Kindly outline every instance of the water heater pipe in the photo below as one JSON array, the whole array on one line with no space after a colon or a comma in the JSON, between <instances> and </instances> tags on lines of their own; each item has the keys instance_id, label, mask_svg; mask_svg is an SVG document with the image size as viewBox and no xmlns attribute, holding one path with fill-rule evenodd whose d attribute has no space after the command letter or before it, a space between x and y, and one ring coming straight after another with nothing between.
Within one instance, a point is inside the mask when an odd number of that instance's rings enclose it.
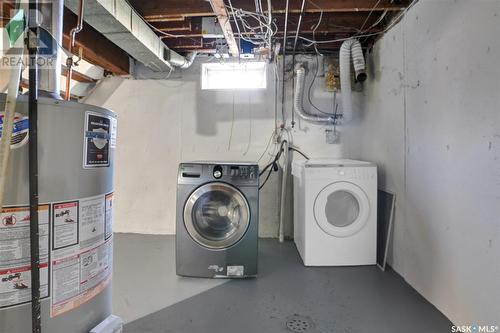
<instances>
[{"instance_id":1,"label":"water heater pipe","mask_svg":"<svg viewBox=\"0 0 500 333\"><path fill-rule=\"evenodd\" d=\"M51 54L38 56L40 60L38 68L39 76L39 91L45 95L57 99L61 99L61 75L62 55L61 48L63 37L63 24L64 0L53 0L51 1L43 1L39 3L38 8L42 15L38 16L39 21L37 23L42 29L47 31L53 37Z\"/></svg>"},{"instance_id":2,"label":"water heater pipe","mask_svg":"<svg viewBox=\"0 0 500 333\"><path fill-rule=\"evenodd\" d=\"M351 53L355 71L356 80L360 82L365 81L367 77L365 63L361 46L357 39L351 39L344 41L340 49L339 55L340 77L342 104L342 118L346 123L352 119L352 102L351 79Z\"/></svg>"},{"instance_id":3,"label":"water heater pipe","mask_svg":"<svg viewBox=\"0 0 500 333\"><path fill-rule=\"evenodd\" d=\"M330 124L334 123L334 117L330 116L324 116L311 114L304 110L303 105L304 82L305 80L305 69L301 63L297 63L295 69L295 81L294 106L294 111L298 114L300 118L306 121L318 124Z\"/></svg>"},{"instance_id":4,"label":"water heater pipe","mask_svg":"<svg viewBox=\"0 0 500 333\"><path fill-rule=\"evenodd\" d=\"M66 74L66 82L65 97L65 101L70 99L71 88L72 68L74 63L73 58L73 50L75 43L76 34L80 32L83 28L84 6L84 0L80 0L78 14L78 18L77 25L70 30L70 37L69 50L68 50L70 54L67 59L66 62L67 69Z\"/></svg>"},{"instance_id":5,"label":"water heater pipe","mask_svg":"<svg viewBox=\"0 0 500 333\"><path fill-rule=\"evenodd\" d=\"M30 217L30 253L31 263L30 267L31 281L32 333L41 333L41 315L40 292L40 266L39 243L39 231L38 208L39 204L38 193L38 136L37 132L38 128L38 94L39 90L38 63L39 34L38 17L39 4L37 0L29 1L29 27L27 40L29 55L29 133L28 153L29 167L29 195Z\"/></svg>"}]
</instances>

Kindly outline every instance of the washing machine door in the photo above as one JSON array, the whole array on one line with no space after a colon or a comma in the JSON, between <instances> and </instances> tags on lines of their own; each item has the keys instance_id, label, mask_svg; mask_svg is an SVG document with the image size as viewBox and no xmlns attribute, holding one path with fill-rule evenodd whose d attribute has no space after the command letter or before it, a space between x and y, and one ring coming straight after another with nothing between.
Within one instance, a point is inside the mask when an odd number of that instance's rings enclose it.
<instances>
[{"instance_id":1,"label":"washing machine door","mask_svg":"<svg viewBox=\"0 0 500 333\"><path fill-rule=\"evenodd\" d=\"M360 231L366 224L368 220L370 209L370 205L368 197L364 191L358 186L349 182L336 182L328 185L319 192L314 203L314 216L317 223L323 231L332 236L339 237L349 237Z\"/></svg>"},{"instance_id":2,"label":"washing machine door","mask_svg":"<svg viewBox=\"0 0 500 333\"><path fill-rule=\"evenodd\" d=\"M190 235L196 242L205 247L213 249L221 249L229 247L238 242L244 235L248 228L250 220L250 212L248 202L242 193L236 188L228 184L219 182L213 182L201 186L194 191L185 203L184 212L184 223L187 230Z\"/></svg>"}]
</instances>

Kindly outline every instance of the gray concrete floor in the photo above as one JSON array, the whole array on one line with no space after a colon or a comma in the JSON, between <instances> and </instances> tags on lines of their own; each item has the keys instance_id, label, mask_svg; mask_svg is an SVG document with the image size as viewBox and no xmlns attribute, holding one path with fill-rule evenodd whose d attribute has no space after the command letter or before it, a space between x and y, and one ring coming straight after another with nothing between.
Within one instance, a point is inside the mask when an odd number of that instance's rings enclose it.
<instances>
[{"instance_id":1,"label":"gray concrete floor","mask_svg":"<svg viewBox=\"0 0 500 333\"><path fill-rule=\"evenodd\" d=\"M398 275L392 271L382 272L375 267L306 268L302 264L293 242L279 243L275 240L261 240L259 246L259 277L254 279L218 281L192 278L175 277L174 236L155 236L116 234L115 239L114 312L126 318L125 333L153 332L202 333L220 332L225 333L236 332L247 333L287 332L286 321L296 315L302 320L311 323L305 333L351 333L450 332L451 322L414 290Z\"/></svg>"}]
</instances>

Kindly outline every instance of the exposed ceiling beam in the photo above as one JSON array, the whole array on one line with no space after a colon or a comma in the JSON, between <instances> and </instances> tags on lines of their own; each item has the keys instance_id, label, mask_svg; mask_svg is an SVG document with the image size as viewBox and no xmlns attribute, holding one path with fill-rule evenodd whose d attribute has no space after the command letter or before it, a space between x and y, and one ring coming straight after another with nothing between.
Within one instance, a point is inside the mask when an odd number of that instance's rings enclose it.
<instances>
[{"instance_id":1,"label":"exposed ceiling beam","mask_svg":"<svg viewBox=\"0 0 500 333\"><path fill-rule=\"evenodd\" d=\"M234 36L234 35L229 18L228 14L225 7L224 0L210 0L210 3L215 14L221 27L223 33L229 48L229 53L234 57L239 57L239 48Z\"/></svg>"},{"instance_id":2,"label":"exposed ceiling beam","mask_svg":"<svg viewBox=\"0 0 500 333\"><path fill-rule=\"evenodd\" d=\"M390 11L399 11L405 9L408 2L408 0L397 0L395 1L389 0L314 0L314 5L308 1L304 9L305 13L317 13L321 12L325 13L342 12L373 12L389 10ZM274 0L272 3L272 13L285 13L286 0ZM300 13L301 9L301 1L290 1L289 6L289 13ZM233 0L233 6L244 8L249 6L250 3L246 0Z\"/></svg>"},{"instance_id":3,"label":"exposed ceiling beam","mask_svg":"<svg viewBox=\"0 0 500 333\"><path fill-rule=\"evenodd\" d=\"M316 34L327 33L349 32L356 33L362 26L364 31L371 32L381 30L376 28L380 23L373 27L370 27L379 20L381 14L367 16L367 12L363 15L352 13L327 13L322 16L321 24L316 29ZM160 30L169 32L170 36L164 36L164 38L169 39L175 38L179 35L185 37L202 37L201 21L199 24L193 24L192 28L189 32L181 30L174 30L175 25L171 25L171 22L168 23L164 22L161 25L171 27L167 30L161 28ZM309 13L303 16L300 34L312 33L313 28L317 25L321 14ZM299 14L289 15L288 24L288 31L291 35L295 34L295 30L297 26ZM272 16L276 20L276 24L278 28L276 35L282 35L284 28L284 15L280 14ZM233 22L233 32L236 28ZM236 38L240 36L235 33ZM158 23L154 26L160 26Z\"/></svg>"},{"instance_id":4,"label":"exposed ceiling beam","mask_svg":"<svg viewBox=\"0 0 500 333\"><path fill-rule=\"evenodd\" d=\"M164 22L152 23L153 26L161 31L167 32L174 31L190 31L194 29L193 22L193 18L185 18L185 19L178 21L168 21Z\"/></svg>"},{"instance_id":5,"label":"exposed ceiling beam","mask_svg":"<svg viewBox=\"0 0 500 333\"><path fill-rule=\"evenodd\" d=\"M207 5L209 2L188 0L173 0L169 1L153 0L148 1L132 0L134 7L138 9L145 19L151 22L157 22L173 20L178 20L187 17L214 16L214 14ZM350 0L315 0L314 2L317 6L307 3L305 10L306 13L318 13L322 11L325 13L362 12L399 11L404 9L408 4L409 0L399 0L395 1L387 0ZM233 0L233 6L237 8L242 8L246 10L255 10L255 6L253 1L243 0ZM272 14L281 14L285 12L285 0L274 0L272 3ZM290 2L289 13L300 13L300 2Z\"/></svg>"},{"instance_id":6,"label":"exposed ceiling beam","mask_svg":"<svg viewBox=\"0 0 500 333\"><path fill-rule=\"evenodd\" d=\"M96 81L89 77L83 74L73 70L71 78L76 81L86 83L95 83ZM62 70L62 76L66 76L67 70L68 69L64 68Z\"/></svg>"},{"instance_id":7,"label":"exposed ceiling beam","mask_svg":"<svg viewBox=\"0 0 500 333\"><path fill-rule=\"evenodd\" d=\"M167 39L163 39L169 48L176 49L203 49L204 47L203 39L194 37L195 38L181 38Z\"/></svg>"}]
</instances>

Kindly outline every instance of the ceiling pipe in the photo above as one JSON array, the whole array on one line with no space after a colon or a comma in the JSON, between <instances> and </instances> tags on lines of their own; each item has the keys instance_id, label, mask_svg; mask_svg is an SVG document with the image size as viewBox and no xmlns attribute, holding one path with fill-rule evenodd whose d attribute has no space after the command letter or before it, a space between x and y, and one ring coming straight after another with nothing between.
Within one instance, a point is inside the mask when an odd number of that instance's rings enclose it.
<instances>
[{"instance_id":1,"label":"ceiling pipe","mask_svg":"<svg viewBox=\"0 0 500 333\"><path fill-rule=\"evenodd\" d=\"M80 4L79 4L77 25L70 30L70 34L69 55L66 61L67 70L66 73L66 81L65 96L65 100L69 100L71 96L71 82L73 69L72 68L74 64L73 57L73 53L75 42L77 32L78 34L83 29L84 5L85 0L80 0Z\"/></svg>"},{"instance_id":2,"label":"ceiling pipe","mask_svg":"<svg viewBox=\"0 0 500 333\"><path fill-rule=\"evenodd\" d=\"M302 3L298 21L297 28L294 40L293 54L295 55L296 47L298 39L299 32L301 25L303 15L305 6L305 0L303 0Z\"/></svg>"}]
</instances>

